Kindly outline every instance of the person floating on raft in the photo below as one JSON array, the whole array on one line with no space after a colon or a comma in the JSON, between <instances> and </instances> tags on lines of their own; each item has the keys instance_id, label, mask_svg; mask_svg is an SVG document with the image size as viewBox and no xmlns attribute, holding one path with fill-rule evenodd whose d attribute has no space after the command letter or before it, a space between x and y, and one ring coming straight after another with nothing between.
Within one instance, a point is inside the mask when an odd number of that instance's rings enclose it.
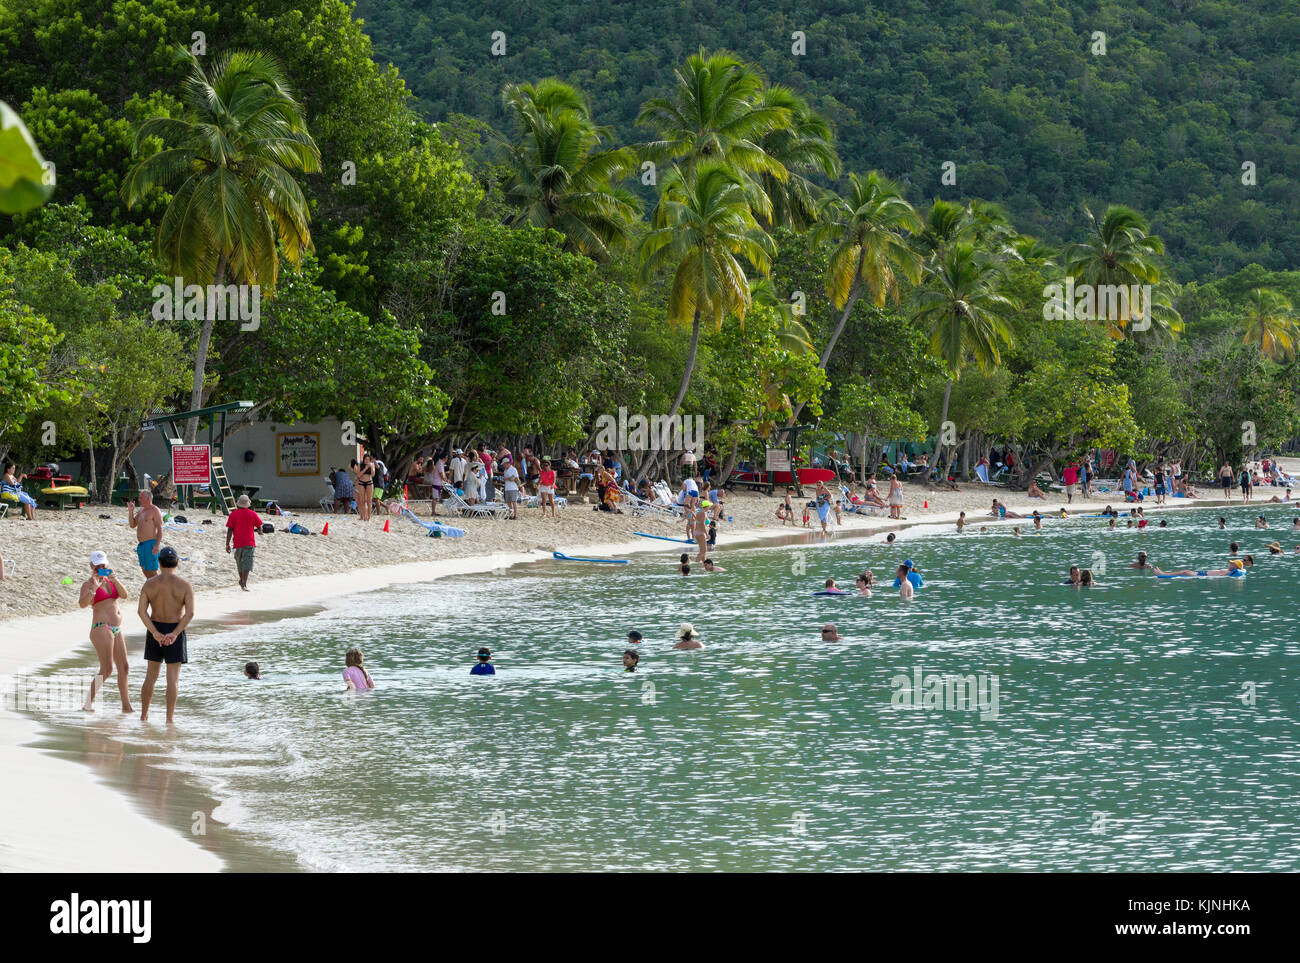
<instances>
[{"instance_id":1,"label":"person floating on raft","mask_svg":"<svg viewBox=\"0 0 1300 963\"><path fill-rule=\"evenodd\" d=\"M1159 567L1154 567L1155 574L1161 576L1220 577L1228 576L1233 577L1243 577L1246 573L1245 569L1254 566L1253 556L1248 554L1241 559L1230 559L1227 569L1195 570L1187 569L1169 572L1164 572Z\"/></svg>"}]
</instances>

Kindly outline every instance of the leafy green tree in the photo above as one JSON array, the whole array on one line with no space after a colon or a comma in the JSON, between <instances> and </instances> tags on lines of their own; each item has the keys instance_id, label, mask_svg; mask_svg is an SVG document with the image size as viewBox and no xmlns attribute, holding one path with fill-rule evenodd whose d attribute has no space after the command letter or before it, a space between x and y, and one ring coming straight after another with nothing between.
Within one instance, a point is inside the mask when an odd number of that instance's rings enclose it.
<instances>
[{"instance_id":1,"label":"leafy green tree","mask_svg":"<svg viewBox=\"0 0 1300 963\"><path fill-rule=\"evenodd\" d=\"M644 236L640 248L641 266L639 280L646 285L661 272L672 272L668 304L669 323L691 323L690 346L676 396L668 412L668 418L676 417L689 385L696 358L702 320L709 320L717 330L726 316L734 314L742 324L750 302L749 279L741 259L766 274L776 250L771 238L759 228L751 211L741 177L722 163L708 162L665 182L659 207L660 222Z\"/></svg>"},{"instance_id":2,"label":"leafy green tree","mask_svg":"<svg viewBox=\"0 0 1300 963\"><path fill-rule=\"evenodd\" d=\"M1291 303L1275 291L1267 288L1255 288L1250 293L1247 312L1241 322L1243 341L1257 345L1265 356L1277 362L1291 358L1300 344L1300 323L1294 315Z\"/></svg>"},{"instance_id":3,"label":"leafy green tree","mask_svg":"<svg viewBox=\"0 0 1300 963\"><path fill-rule=\"evenodd\" d=\"M784 108L790 115L790 124L772 129L759 140L759 147L784 167L788 176L783 179L773 172L760 172L759 178L762 189L772 202L772 211L769 223L801 231L809 229L817 221L818 209L825 192L813 179L819 177L830 183L839 176L841 168L830 123L810 107L807 100L786 87L777 85L765 88L760 96L763 104Z\"/></svg>"},{"instance_id":4,"label":"leafy green tree","mask_svg":"<svg viewBox=\"0 0 1300 963\"><path fill-rule=\"evenodd\" d=\"M642 147L642 154L659 165L678 164L689 177L698 166L723 164L739 173L752 213L770 222L773 216L772 201L757 178L765 175L784 183L790 173L778 159L765 151L761 142L775 131L792 126L793 118L788 102L764 93L763 79L755 68L727 52L706 53L703 49L675 71L670 97L653 97L646 101L637 117L637 125L653 129L660 136Z\"/></svg>"},{"instance_id":5,"label":"leafy green tree","mask_svg":"<svg viewBox=\"0 0 1300 963\"><path fill-rule=\"evenodd\" d=\"M503 90L503 99L520 130L519 138L506 146L510 175L504 187L506 202L517 209L506 222L553 228L565 235L569 249L607 261L611 247L624 247L639 208L634 194L616 184L636 168L636 153L628 148L597 150L610 132L593 124L586 103L577 90L559 81L548 78L536 84L509 84Z\"/></svg>"},{"instance_id":6,"label":"leafy green tree","mask_svg":"<svg viewBox=\"0 0 1300 963\"><path fill-rule=\"evenodd\" d=\"M900 279L920 281L922 261L906 242L906 235L921 228L920 220L897 186L874 170L864 178L850 173L845 197L830 195L822 206L820 220L813 233L814 241L828 241L834 244L826 275L826 290L836 308L842 309L838 323L828 339L820 359L820 366L825 369L857 299L865 290L877 307L883 307L888 300L900 301Z\"/></svg>"},{"instance_id":7,"label":"leafy green tree","mask_svg":"<svg viewBox=\"0 0 1300 963\"><path fill-rule=\"evenodd\" d=\"M156 138L164 148L143 157L122 182L121 196L131 206L159 187L173 194L159 226L155 249L160 265L190 283L224 285L228 279L243 284L263 286L273 295L278 274L280 251L295 266L311 245L308 204L292 173L319 171L319 153L277 60L264 52L234 51L217 57L210 77L193 54L182 48L179 55L190 65L183 98L194 119L152 118L138 130L134 152L144 154ZM213 319L207 318L202 326L195 355L190 408L201 407ZM187 436L193 440L198 421L190 419Z\"/></svg>"},{"instance_id":8,"label":"leafy green tree","mask_svg":"<svg viewBox=\"0 0 1300 963\"><path fill-rule=\"evenodd\" d=\"M1099 221L1086 204L1084 210L1088 225L1088 240L1067 246L1064 261L1066 273L1077 281L1095 288L1107 286L1161 285L1163 276L1157 257L1165 252L1161 237L1148 233L1147 221L1136 211L1123 205L1109 205ZM1173 310L1168 295L1160 290L1160 296L1144 307L1151 313L1149 320L1157 329L1175 333L1182 330L1181 320ZM1110 336L1120 338L1139 330L1133 324L1133 305L1125 301L1119 307L1119 316L1100 319Z\"/></svg>"},{"instance_id":9,"label":"leafy green tree","mask_svg":"<svg viewBox=\"0 0 1300 963\"><path fill-rule=\"evenodd\" d=\"M953 383L971 358L981 368L987 370L1000 363L1002 348L1013 343L1013 335L1006 318L1015 308L1014 302L1003 293L1003 274L995 263L980 254L971 242L958 242L947 249L941 257L926 266L926 284L914 294L915 317L928 332L930 350L945 365L948 376L940 418L941 433L948 420L948 408Z\"/></svg>"}]
</instances>

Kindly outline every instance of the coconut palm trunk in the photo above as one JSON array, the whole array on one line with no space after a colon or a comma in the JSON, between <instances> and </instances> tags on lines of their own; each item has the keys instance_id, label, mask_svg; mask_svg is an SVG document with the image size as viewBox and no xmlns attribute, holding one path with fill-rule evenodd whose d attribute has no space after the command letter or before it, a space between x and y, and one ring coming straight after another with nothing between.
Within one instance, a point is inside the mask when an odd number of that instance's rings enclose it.
<instances>
[{"instance_id":1,"label":"coconut palm trunk","mask_svg":"<svg viewBox=\"0 0 1300 963\"><path fill-rule=\"evenodd\" d=\"M939 432L936 441L936 450L935 467L937 468L943 463L940 457L940 451L946 452L946 445L941 448L944 431L944 427L948 421L951 390L953 385L953 378L949 377L947 381L944 394ZM946 477L942 472L940 478Z\"/></svg>"},{"instance_id":2,"label":"coconut palm trunk","mask_svg":"<svg viewBox=\"0 0 1300 963\"><path fill-rule=\"evenodd\" d=\"M202 407L203 401L206 361L210 348L214 323L213 312L205 303L205 316L202 324L194 362L194 375L191 395L190 410L196 410ZM218 288L224 285L227 266L227 257L223 254L218 259L213 284ZM184 437L187 443L195 443L199 422L199 418L192 418L187 421Z\"/></svg>"}]
</instances>

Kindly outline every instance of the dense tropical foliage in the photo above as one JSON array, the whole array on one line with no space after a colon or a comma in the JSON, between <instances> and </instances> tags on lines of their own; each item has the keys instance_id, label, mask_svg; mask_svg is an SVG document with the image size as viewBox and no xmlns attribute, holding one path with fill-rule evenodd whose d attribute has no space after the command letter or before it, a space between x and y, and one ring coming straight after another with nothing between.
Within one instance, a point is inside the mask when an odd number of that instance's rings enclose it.
<instances>
[{"instance_id":1,"label":"dense tropical foliage","mask_svg":"<svg viewBox=\"0 0 1300 963\"><path fill-rule=\"evenodd\" d=\"M949 10L968 30L938 37L927 2L897 15L846 7L798 24L799 11L737 17L730 36L693 25L665 46L628 27L646 8L610 2L566 11L538 3L504 27L485 12L363 2L364 29L344 1L44 0L0 10L0 89L59 178L45 207L0 220L0 447L34 460L94 451L94 472L117 472L150 412L249 397L251 417L348 419L394 469L437 441L509 437L549 446L589 442L597 415L619 410L701 414L726 463L760 454L784 425L802 424L806 441L852 448L869 466L884 439L935 449L959 476L995 441L1022 448L1020 483L1092 447L1184 457L1191 467L1286 443L1300 432L1297 242L1282 226L1300 205L1281 173L1298 162L1279 125L1297 96L1278 37L1300 36L1300 20L1256 6L1240 16L1264 52L1221 69L1257 116L1229 152L1214 90L1177 95L1155 53L1226 43L1212 5L1165 4L1183 34L1128 5L1047 5L1065 19L1034 35L1019 19ZM265 289L260 326L204 316L159 318L155 284L256 284ZM1105 57L1087 53L1092 19L1113 31ZM414 82L376 61L368 31ZM101 330L132 350L110 358L96 344ZM1250 193L1237 158L1255 158L1260 180ZM437 61L411 46L437 29ZM789 55L791 31L806 31L807 55ZM505 56L487 51L493 29L505 30Z\"/></svg>"}]
</instances>

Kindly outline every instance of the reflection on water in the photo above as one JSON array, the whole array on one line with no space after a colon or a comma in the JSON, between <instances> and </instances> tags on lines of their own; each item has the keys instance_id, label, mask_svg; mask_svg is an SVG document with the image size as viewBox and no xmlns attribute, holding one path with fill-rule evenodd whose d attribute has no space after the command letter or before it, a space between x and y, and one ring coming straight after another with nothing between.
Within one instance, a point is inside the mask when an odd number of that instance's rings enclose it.
<instances>
[{"instance_id":1,"label":"reflection on water","mask_svg":"<svg viewBox=\"0 0 1300 963\"><path fill-rule=\"evenodd\" d=\"M988 534L904 531L892 548L874 540L718 551L727 573L703 577L675 575L671 551L620 568L548 562L508 576L477 576L362 595L302 619L197 633L186 669L176 735L145 742L138 725L59 719L82 731L95 766L133 765L132 786L173 826L175 778L198 779L221 804L213 816L247 840L293 852L302 867L324 869L684 869L1295 870L1300 862L1294 795L1298 765L1295 602L1300 556L1269 557L1264 547L1275 535L1248 529L1256 509L1229 511L1230 532L1215 530L1216 510L1174 515L1169 530L1107 532L1096 520L1048 521L1041 535L990 524ZM812 597L828 575L845 584L868 565L883 579L904 556L914 559L927 585L910 604L887 590L870 599ZM1161 580L1125 568L1142 548L1163 568L1221 564L1231 538L1260 561L1245 580ZM360 645L379 689L361 696L343 694L343 651ZM624 674L619 660L630 628L645 633L640 672ZM671 651L673 633L686 620L703 633L706 650ZM1098 572L1100 585L1084 591L1061 584L1072 561ZM491 646L499 675L470 678L474 651ZM241 667L250 658L263 664L264 681L243 681ZM817 629L835 620L845 641L823 644Z\"/></svg>"}]
</instances>

